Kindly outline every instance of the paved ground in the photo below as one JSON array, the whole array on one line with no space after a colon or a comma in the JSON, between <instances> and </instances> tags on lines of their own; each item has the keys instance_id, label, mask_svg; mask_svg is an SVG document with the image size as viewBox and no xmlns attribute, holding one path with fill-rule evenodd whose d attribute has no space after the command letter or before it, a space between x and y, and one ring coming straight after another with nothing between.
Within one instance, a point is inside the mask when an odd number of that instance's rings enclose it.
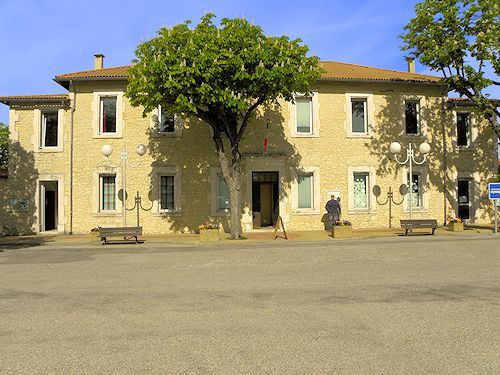
<instances>
[{"instance_id":1,"label":"paved ground","mask_svg":"<svg viewBox=\"0 0 500 375\"><path fill-rule=\"evenodd\" d=\"M152 373L221 374L304 374L315 373L390 374L500 374L500 240L490 236L465 237L415 236L370 239L311 242L287 241L259 243L241 241L212 244L146 242L141 245L102 246L83 242L36 243L0 246L0 373L52 374L139 374Z\"/></svg>"}]
</instances>

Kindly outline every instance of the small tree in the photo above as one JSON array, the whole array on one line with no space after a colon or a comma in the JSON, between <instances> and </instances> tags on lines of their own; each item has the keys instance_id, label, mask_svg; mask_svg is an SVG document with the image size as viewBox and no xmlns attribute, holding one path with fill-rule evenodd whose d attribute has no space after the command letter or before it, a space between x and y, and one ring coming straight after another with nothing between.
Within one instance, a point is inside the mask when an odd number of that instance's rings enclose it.
<instances>
[{"instance_id":1,"label":"small tree","mask_svg":"<svg viewBox=\"0 0 500 375\"><path fill-rule=\"evenodd\" d=\"M443 74L444 80L449 86L450 91L454 91L470 99L475 107L479 109L489 121L498 138L500 138L500 128L495 118L500 115L495 103L489 100L484 91L490 85L499 85L498 80L486 77L484 68L489 64L497 77L500 73L499 49L500 45L500 3L496 0L425 0L415 6L416 16L404 27L405 33L400 36L405 44L401 49L410 51L413 57L420 59L421 63Z\"/></svg>"},{"instance_id":2,"label":"small tree","mask_svg":"<svg viewBox=\"0 0 500 375\"><path fill-rule=\"evenodd\" d=\"M7 125L0 122L0 166L7 165L8 161L8 155L9 149L8 148L9 142L9 130Z\"/></svg>"},{"instance_id":3,"label":"small tree","mask_svg":"<svg viewBox=\"0 0 500 375\"><path fill-rule=\"evenodd\" d=\"M260 106L277 103L280 98L293 102L295 93L309 93L309 87L321 74L318 57L307 57L308 48L298 39L292 40L285 36L277 37L265 36L260 27L252 25L244 19L222 19L219 28L212 21L214 14L206 14L195 28L190 28L190 21L168 28L160 28L155 38L140 44L135 52L136 57L130 70L127 96L133 106L144 106L144 116L160 105L171 112L200 118L212 128L215 148L223 175L230 193L230 218L231 238L236 239L242 237L241 216L241 157L239 146L249 122L256 109Z\"/></svg>"}]
</instances>

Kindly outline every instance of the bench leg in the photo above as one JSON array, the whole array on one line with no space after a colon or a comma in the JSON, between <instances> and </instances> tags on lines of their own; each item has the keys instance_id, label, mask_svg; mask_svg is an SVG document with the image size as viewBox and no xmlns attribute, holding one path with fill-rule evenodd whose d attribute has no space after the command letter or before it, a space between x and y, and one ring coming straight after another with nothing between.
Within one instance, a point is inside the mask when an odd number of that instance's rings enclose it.
<instances>
[{"instance_id":1,"label":"bench leg","mask_svg":"<svg viewBox=\"0 0 500 375\"><path fill-rule=\"evenodd\" d=\"M436 228L432 228L432 234L430 235L434 235L434 233Z\"/></svg>"}]
</instances>

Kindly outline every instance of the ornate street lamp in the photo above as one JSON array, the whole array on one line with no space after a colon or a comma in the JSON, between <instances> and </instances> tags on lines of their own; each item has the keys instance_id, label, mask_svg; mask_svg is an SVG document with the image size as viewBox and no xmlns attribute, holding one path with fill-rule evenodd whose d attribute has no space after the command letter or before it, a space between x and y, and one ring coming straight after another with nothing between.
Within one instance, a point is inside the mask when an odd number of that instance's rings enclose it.
<instances>
[{"instance_id":1,"label":"ornate street lamp","mask_svg":"<svg viewBox=\"0 0 500 375\"><path fill-rule=\"evenodd\" d=\"M128 166L134 168L139 166L142 162L142 157L137 164L133 164L129 163L128 158L128 152L126 149L125 144L120 154L120 162L115 165L111 164L109 158L113 152L113 147L110 145L104 145L101 150L102 154L106 157L106 162L109 167L115 168L122 167L122 207L123 223L123 227L126 227L126 205L125 201L126 197L126 167ZM144 144L140 144L136 146L136 154L141 157L145 155L147 148Z\"/></svg>"},{"instance_id":2,"label":"ornate street lamp","mask_svg":"<svg viewBox=\"0 0 500 375\"><path fill-rule=\"evenodd\" d=\"M424 142L419 146L419 150L423 157L422 161L417 161L415 158L415 152L412 147L411 142L406 150L406 159L403 161L399 161L397 154L401 153L402 146L397 142L392 142L390 146L390 152L395 155L395 159L397 163L401 165L406 165L409 161L409 190L410 194L409 199L409 216L410 220L412 219L413 205L413 163L418 165L422 165L426 161L427 155L430 152L431 148L429 144Z\"/></svg>"}]
</instances>

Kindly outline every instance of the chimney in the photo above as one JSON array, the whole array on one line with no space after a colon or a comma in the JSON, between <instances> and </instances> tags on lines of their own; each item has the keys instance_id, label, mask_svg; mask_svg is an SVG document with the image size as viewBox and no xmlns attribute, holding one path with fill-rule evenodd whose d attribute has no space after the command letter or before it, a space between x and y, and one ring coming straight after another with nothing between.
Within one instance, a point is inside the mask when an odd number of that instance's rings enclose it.
<instances>
[{"instance_id":1,"label":"chimney","mask_svg":"<svg viewBox=\"0 0 500 375\"><path fill-rule=\"evenodd\" d=\"M406 58L408 66L408 72L411 73L416 73L415 67L415 63L414 59L410 58Z\"/></svg>"},{"instance_id":2,"label":"chimney","mask_svg":"<svg viewBox=\"0 0 500 375\"><path fill-rule=\"evenodd\" d=\"M104 65L104 57L106 57L102 54L95 54L94 57L94 69L97 70L103 69Z\"/></svg>"}]
</instances>

